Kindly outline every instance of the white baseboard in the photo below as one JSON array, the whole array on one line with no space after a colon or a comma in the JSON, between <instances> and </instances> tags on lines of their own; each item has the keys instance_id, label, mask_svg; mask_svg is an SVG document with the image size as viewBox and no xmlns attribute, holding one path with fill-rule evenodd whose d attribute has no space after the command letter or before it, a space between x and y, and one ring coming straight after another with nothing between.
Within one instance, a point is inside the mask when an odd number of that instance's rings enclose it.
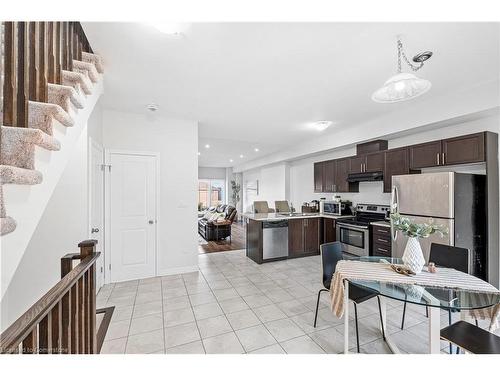
<instances>
[{"instance_id":1,"label":"white baseboard","mask_svg":"<svg viewBox=\"0 0 500 375\"><path fill-rule=\"evenodd\" d=\"M182 267L170 268L158 271L158 276L165 276L178 274L182 274L199 271L199 270L198 266L188 266L186 267Z\"/></svg>"}]
</instances>

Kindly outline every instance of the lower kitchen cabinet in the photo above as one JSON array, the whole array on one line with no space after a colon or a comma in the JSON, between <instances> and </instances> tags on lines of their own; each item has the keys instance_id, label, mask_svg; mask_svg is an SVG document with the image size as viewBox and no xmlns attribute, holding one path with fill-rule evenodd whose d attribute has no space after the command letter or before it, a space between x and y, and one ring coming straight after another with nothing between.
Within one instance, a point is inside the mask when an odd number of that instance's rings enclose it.
<instances>
[{"instance_id":1,"label":"lower kitchen cabinet","mask_svg":"<svg viewBox=\"0 0 500 375\"><path fill-rule=\"evenodd\" d=\"M288 225L288 235L289 257L297 257L309 255L319 254L320 237L321 233L320 218L306 218L304 219L290 219Z\"/></svg>"},{"instance_id":2,"label":"lower kitchen cabinet","mask_svg":"<svg viewBox=\"0 0 500 375\"><path fill-rule=\"evenodd\" d=\"M392 257L392 248L390 228L386 226L378 225L372 225L371 238L371 256Z\"/></svg>"},{"instance_id":3,"label":"lower kitchen cabinet","mask_svg":"<svg viewBox=\"0 0 500 375\"><path fill-rule=\"evenodd\" d=\"M323 218L323 242L321 243L326 243L335 242L336 240L336 220L332 218Z\"/></svg>"}]
</instances>

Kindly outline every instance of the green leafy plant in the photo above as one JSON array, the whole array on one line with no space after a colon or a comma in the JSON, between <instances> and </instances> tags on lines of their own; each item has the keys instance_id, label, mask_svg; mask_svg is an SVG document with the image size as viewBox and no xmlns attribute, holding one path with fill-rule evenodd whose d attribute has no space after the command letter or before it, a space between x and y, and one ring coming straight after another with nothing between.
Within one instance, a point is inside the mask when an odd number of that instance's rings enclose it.
<instances>
[{"instance_id":1,"label":"green leafy plant","mask_svg":"<svg viewBox=\"0 0 500 375\"><path fill-rule=\"evenodd\" d=\"M233 205L236 207L236 206L240 200L240 195L241 185L234 180L231 180L232 198Z\"/></svg>"},{"instance_id":2,"label":"green leafy plant","mask_svg":"<svg viewBox=\"0 0 500 375\"><path fill-rule=\"evenodd\" d=\"M448 233L448 228L442 225L435 224L433 219L431 218L428 223L417 224L408 218L403 217L399 214L391 214L391 218L392 224L395 230L402 232L405 236L409 237L420 238L426 238L435 233L437 233L442 237Z\"/></svg>"}]
</instances>

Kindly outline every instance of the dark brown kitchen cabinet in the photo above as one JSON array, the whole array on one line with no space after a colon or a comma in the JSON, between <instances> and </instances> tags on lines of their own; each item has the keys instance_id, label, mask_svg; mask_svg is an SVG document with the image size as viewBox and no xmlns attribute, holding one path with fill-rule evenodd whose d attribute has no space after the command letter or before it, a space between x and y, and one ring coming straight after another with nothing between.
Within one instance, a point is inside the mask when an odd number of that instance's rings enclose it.
<instances>
[{"instance_id":1,"label":"dark brown kitchen cabinet","mask_svg":"<svg viewBox=\"0 0 500 375\"><path fill-rule=\"evenodd\" d=\"M408 152L407 147L395 149L385 151L384 179L384 192L391 192L392 176L397 175L409 174Z\"/></svg>"},{"instance_id":2,"label":"dark brown kitchen cabinet","mask_svg":"<svg viewBox=\"0 0 500 375\"><path fill-rule=\"evenodd\" d=\"M409 165L410 169L419 169L427 167L439 166L443 163L441 162L442 154L441 141L434 141L421 144L414 145L408 147L409 151Z\"/></svg>"},{"instance_id":3,"label":"dark brown kitchen cabinet","mask_svg":"<svg viewBox=\"0 0 500 375\"><path fill-rule=\"evenodd\" d=\"M442 149L441 164L450 165L481 162L485 161L485 137L483 133L469 135L446 139L442 141Z\"/></svg>"},{"instance_id":4,"label":"dark brown kitchen cabinet","mask_svg":"<svg viewBox=\"0 0 500 375\"><path fill-rule=\"evenodd\" d=\"M304 221L304 253L306 254L319 253L320 237L320 218L305 218Z\"/></svg>"},{"instance_id":5,"label":"dark brown kitchen cabinet","mask_svg":"<svg viewBox=\"0 0 500 375\"><path fill-rule=\"evenodd\" d=\"M322 243L326 243L335 242L336 240L336 220L331 218L323 218L323 239Z\"/></svg>"},{"instance_id":6,"label":"dark brown kitchen cabinet","mask_svg":"<svg viewBox=\"0 0 500 375\"><path fill-rule=\"evenodd\" d=\"M323 177L323 188L322 192L334 192L335 190L335 175L336 165L335 160L331 160L323 163L324 164Z\"/></svg>"},{"instance_id":7,"label":"dark brown kitchen cabinet","mask_svg":"<svg viewBox=\"0 0 500 375\"><path fill-rule=\"evenodd\" d=\"M350 187L347 181L349 171L350 162L349 158L344 158L342 159L336 159L335 180L335 192L350 192ZM351 189L351 192L355 192L356 189Z\"/></svg>"},{"instance_id":8,"label":"dark brown kitchen cabinet","mask_svg":"<svg viewBox=\"0 0 500 375\"><path fill-rule=\"evenodd\" d=\"M314 191L315 193L319 193L323 192L323 188L324 170L324 162L317 162L319 163L314 163Z\"/></svg>"},{"instance_id":9,"label":"dark brown kitchen cabinet","mask_svg":"<svg viewBox=\"0 0 500 375\"><path fill-rule=\"evenodd\" d=\"M304 219L290 219L288 223L288 235L289 257L296 257L315 254L319 254L320 237L321 231L320 222L321 218L308 218Z\"/></svg>"},{"instance_id":10,"label":"dark brown kitchen cabinet","mask_svg":"<svg viewBox=\"0 0 500 375\"><path fill-rule=\"evenodd\" d=\"M378 153L374 153L366 155L366 159L364 168L364 172L377 172L384 171L384 152L376 152Z\"/></svg>"},{"instance_id":11,"label":"dark brown kitchen cabinet","mask_svg":"<svg viewBox=\"0 0 500 375\"><path fill-rule=\"evenodd\" d=\"M300 256L304 253L304 219L289 219L288 222L288 239L289 257L293 257Z\"/></svg>"},{"instance_id":12,"label":"dark brown kitchen cabinet","mask_svg":"<svg viewBox=\"0 0 500 375\"><path fill-rule=\"evenodd\" d=\"M364 172L364 166L366 162L366 157L367 156L363 155L362 156L358 156L352 157L349 158L349 173L360 173Z\"/></svg>"}]
</instances>

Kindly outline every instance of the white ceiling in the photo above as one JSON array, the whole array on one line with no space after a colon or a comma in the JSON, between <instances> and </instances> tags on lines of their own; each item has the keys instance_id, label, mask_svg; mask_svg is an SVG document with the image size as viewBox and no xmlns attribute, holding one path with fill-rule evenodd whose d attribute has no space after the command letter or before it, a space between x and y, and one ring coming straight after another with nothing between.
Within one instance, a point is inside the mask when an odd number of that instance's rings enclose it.
<instances>
[{"instance_id":1,"label":"white ceiling","mask_svg":"<svg viewBox=\"0 0 500 375\"><path fill-rule=\"evenodd\" d=\"M306 128L311 121L332 120L337 124L324 132L330 133L394 112L409 109L414 101L394 104L378 104L371 101L371 95L396 69L395 35L401 34L409 56L425 50L433 51L434 55L416 75L430 80L433 86L426 99L465 90L482 83L498 80L499 68L499 23L209 23L193 23L182 38L172 38L143 23L85 23L84 28L95 51L103 56L106 67L104 108L144 113L146 104L156 102L163 114L199 121L200 166L233 166L283 149L291 148L322 133ZM261 150L257 153L253 151L256 146ZM208 142L210 149L203 148Z\"/></svg>"}]
</instances>

